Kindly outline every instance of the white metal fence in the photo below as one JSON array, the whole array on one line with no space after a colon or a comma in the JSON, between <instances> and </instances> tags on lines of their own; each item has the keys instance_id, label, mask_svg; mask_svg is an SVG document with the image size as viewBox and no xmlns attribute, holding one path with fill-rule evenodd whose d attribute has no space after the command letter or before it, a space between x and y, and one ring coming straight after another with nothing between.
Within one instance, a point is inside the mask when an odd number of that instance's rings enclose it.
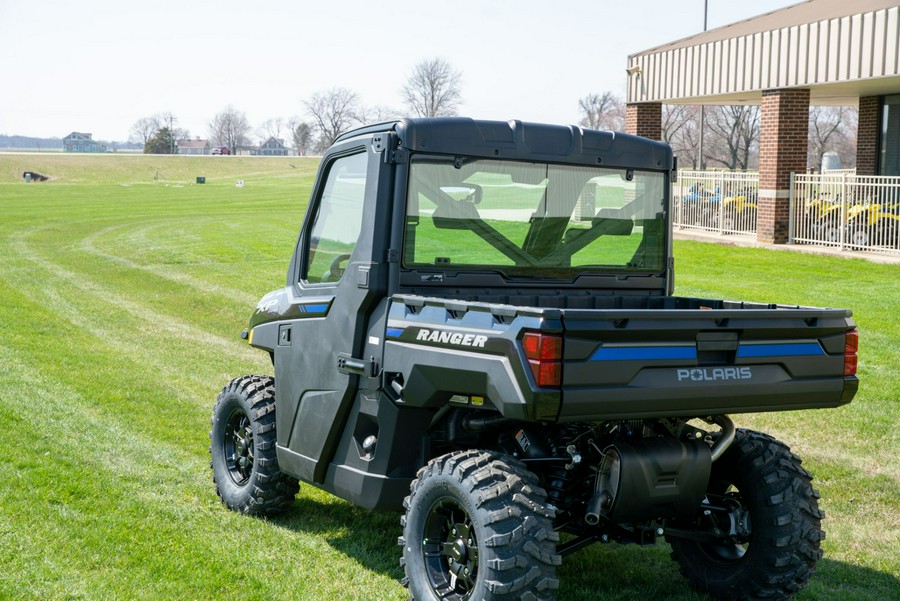
<instances>
[{"instance_id":1,"label":"white metal fence","mask_svg":"<svg viewBox=\"0 0 900 601\"><path fill-rule=\"evenodd\" d=\"M900 254L900 177L855 175L855 170L849 169L815 174L792 174L790 198L790 244L813 244L849 250ZM673 223L676 228L727 235L756 235L759 178L756 172L701 171L681 170L673 187Z\"/></svg>"},{"instance_id":2,"label":"white metal fence","mask_svg":"<svg viewBox=\"0 0 900 601\"><path fill-rule=\"evenodd\" d=\"M678 180L673 187L673 223L678 229L704 231L722 234L755 235L757 226L757 205L759 181L758 173L717 171L699 171L679 170Z\"/></svg>"},{"instance_id":3,"label":"white metal fence","mask_svg":"<svg viewBox=\"0 0 900 601\"><path fill-rule=\"evenodd\" d=\"M790 218L790 243L824 245L841 249L896 253L900 252L900 177L878 176L861 176L850 173L828 173L824 174L793 174L791 185Z\"/></svg>"}]
</instances>

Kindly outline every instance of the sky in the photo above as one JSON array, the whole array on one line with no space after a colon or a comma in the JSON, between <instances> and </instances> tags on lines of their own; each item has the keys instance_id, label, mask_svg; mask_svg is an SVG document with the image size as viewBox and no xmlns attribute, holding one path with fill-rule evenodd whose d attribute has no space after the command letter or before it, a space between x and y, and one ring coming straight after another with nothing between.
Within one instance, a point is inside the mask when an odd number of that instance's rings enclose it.
<instances>
[{"instance_id":1,"label":"sky","mask_svg":"<svg viewBox=\"0 0 900 601\"><path fill-rule=\"evenodd\" d=\"M98 140L125 141L136 120L163 112L175 114L177 125L195 137L207 137L210 118L230 105L246 114L254 129L270 118L306 117L303 102L316 92L342 86L355 91L366 106L403 107L400 91L415 64L426 58L442 57L463 75L461 115L486 119L573 123L579 120L578 100L590 93L611 91L625 98L626 56L703 31L704 0L456 0L452 1L362 0L262 0L255 2L224 0L0 0L0 134L62 138L72 131L89 132ZM709 30L792 4L797 0L707 0Z\"/></svg>"}]
</instances>

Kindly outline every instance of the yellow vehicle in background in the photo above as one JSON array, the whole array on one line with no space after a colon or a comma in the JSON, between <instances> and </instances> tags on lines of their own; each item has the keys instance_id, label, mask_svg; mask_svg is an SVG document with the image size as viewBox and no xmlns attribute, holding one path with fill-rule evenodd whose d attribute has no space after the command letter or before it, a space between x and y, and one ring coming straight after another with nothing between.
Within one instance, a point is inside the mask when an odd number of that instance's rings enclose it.
<instances>
[{"instance_id":1,"label":"yellow vehicle in background","mask_svg":"<svg viewBox=\"0 0 900 601\"><path fill-rule=\"evenodd\" d=\"M731 196L725 197L721 204L722 230L727 231L751 232L756 230L758 204L758 191L748 187Z\"/></svg>"},{"instance_id":2,"label":"yellow vehicle in background","mask_svg":"<svg viewBox=\"0 0 900 601\"><path fill-rule=\"evenodd\" d=\"M826 193L807 201L805 208L806 222L810 224L812 237L828 242L840 243L841 230L846 225L842 221L841 217L842 203L839 197L832 197Z\"/></svg>"},{"instance_id":3,"label":"yellow vehicle in background","mask_svg":"<svg viewBox=\"0 0 900 601\"><path fill-rule=\"evenodd\" d=\"M896 201L857 204L847 209L847 235L846 239L849 244L862 247L881 246L896 248L900 247L900 239L898 235L900 231L900 202Z\"/></svg>"}]
</instances>

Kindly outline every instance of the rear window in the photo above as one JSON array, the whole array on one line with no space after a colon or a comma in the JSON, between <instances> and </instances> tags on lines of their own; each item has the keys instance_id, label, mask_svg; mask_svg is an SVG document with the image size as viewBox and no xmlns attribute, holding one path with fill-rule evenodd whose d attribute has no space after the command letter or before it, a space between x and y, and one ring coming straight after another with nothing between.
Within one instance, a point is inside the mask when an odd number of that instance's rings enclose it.
<instances>
[{"instance_id":1,"label":"rear window","mask_svg":"<svg viewBox=\"0 0 900 601\"><path fill-rule=\"evenodd\" d=\"M493 160L465 160L414 160L410 169L403 261L407 268L439 267L466 270L494 271L509 276L572 278L589 271L661 272L665 261L665 173L658 172Z\"/></svg>"}]
</instances>

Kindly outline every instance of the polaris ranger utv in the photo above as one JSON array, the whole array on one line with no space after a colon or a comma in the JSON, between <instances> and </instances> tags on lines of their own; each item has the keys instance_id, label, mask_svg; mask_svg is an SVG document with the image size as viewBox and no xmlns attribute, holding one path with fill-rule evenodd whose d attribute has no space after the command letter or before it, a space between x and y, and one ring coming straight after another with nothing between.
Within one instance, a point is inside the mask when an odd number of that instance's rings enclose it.
<instances>
[{"instance_id":1,"label":"polaris ranger utv","mask_svg":"<svg viewBox=\"0 0 900 601\"><path fill-rule=\"evenodd\" d=\"M700 590L727 599L788 598L806 585L821 554L821 513L809 474L786 445L764 434L735 428L729 414L835 407L848 403L855 394L858 336L850 311L673 296L670 184L677 173L668 145L624 134L537 124L449 119L408 119L343 134L324 156L283 288L263 296L244 334L251 345L270 354L276 375L235 378L217 397L210 434L213 477L223 503L237 512L269 515L289 509L301 480L366 508L401 510L403 580L415 600L554 599L560 558L595 542L651 544L664 537L685 576Z\"/></svg>"}]
</instances>

